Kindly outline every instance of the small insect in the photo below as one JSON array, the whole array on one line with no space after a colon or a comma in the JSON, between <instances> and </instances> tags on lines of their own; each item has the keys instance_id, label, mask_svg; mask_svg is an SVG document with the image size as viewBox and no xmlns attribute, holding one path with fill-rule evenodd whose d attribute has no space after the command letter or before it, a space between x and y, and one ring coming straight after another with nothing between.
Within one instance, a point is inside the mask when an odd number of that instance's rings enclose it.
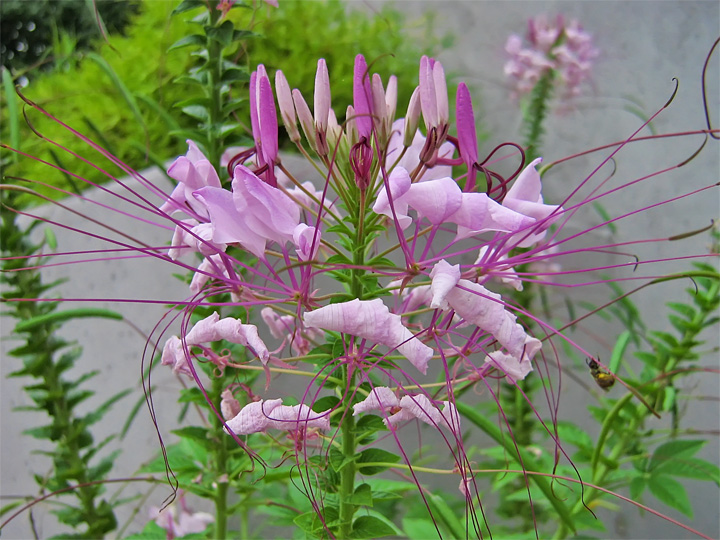
<instances>
[{"instance_id":1,"label":"small insect","mask_svg":"<svg viewBox=\"0 0 720 540\"><path fill-rule=\"evenodd\" d=\"M614 385L616 380L614 375L600 368L599 364L592 358L587 358L586 362L590 370L590 372L597 385L604 390L607 391Z\"/></svg>"}]
</instances>

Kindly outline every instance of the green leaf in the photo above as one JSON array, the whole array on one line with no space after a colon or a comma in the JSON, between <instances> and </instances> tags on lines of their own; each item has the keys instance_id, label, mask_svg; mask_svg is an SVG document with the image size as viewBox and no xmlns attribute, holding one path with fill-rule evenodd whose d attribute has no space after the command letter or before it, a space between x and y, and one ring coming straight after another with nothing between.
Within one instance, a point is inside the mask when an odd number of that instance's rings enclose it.
<instances>
[{"instance_id":1,"label":"green leaf","mask_svg":"<svg viewBox=\"0 0 720 540\"><path fill-rule=\"evenodd\" d=\"M688 458L684 459L675 459L659 465L654 469L653 474L660 474L676 476L714 482L720 486L720 468L713 463L697 458Z\"/></svg>"},{"instance_id":2,"label":"green leaf","mask_svg":"<svg viewBox=\"0 0 720 540\"><path fill-rule=\"evenodd\" d=\"M329 461L330 465L335 472L339 472L345 467L357 459L355 456L350 457L346 458L339 450L335 448L331 448L329 454Z\"/></svg>"},{"instance_id":3,"label":"green leaf","mask_svg":"<svg viewBox=\"0 0 720 540\"><path fill-rule=\"evenodd\" d=\"M431 538L430 534L431 531L435 532L432 538L439 538L436 532L436 526L430 519L412 518L403 518L402 523L405 535L411 540L427 540Z\"/></svg>"},{"instance_id":4,"label":"green leaf","mask_svg":"<svg viewBox=\"0 0 720 540\"><path fill-rule=\"evenodd\" d=\"M196 426L188 426L183 428L170 431L174 434L180 436L178 437L189 439L208 449L214 449L215 443L208 438L209 431L204 428Z\"/></svg>"},{"instance_id":5,"label":"green leaf","mask_svg":"<svg viewBox=\"0 0 720 540\"><path fill-rule=\"evenodd\" d=\"M206 5L204 0L182 0L180 4L173 10L172 14L174 15L188 11L202 6L203 7Z\"/></svg>"},{"instance_id":6,"label":"green leaf","mask_svg":"<svg viewBox=\"0 0 720 540\"><path fill-rule=\"evenodd\" d=\"M433 513L433 515L439 517L441 522L449 529L453 538L466 538L464 520L459 519L456 512L452 510L443 497L435 494L432 494L427 497L427 501Z\"/></svg>"},{"instance_id":7,"label":"green leaf","mask_svg":"<svg viewBox=\"0 0 720 540\"><path fill-rule=\"evenodd\" d=\"M359 516L353 523L352 530L350 534L350 538L355 539L371 539L394 535L396 534L396 530L383 521L376 517L372 516Z\"/></svg>"},{"instance_id":8,"label":"green leaf","mask_svg":"<svg viewBox=\"0 0 720 540\"><path fill-rule=\"evenodd\" d=\"M205 27L205 31L209 39L216 41L224 47L229 46L233 39L234 29L233 23L229 20L225 20L220 26L214 27Z\"/></svg>"},{"instance_id":9,"label":"green leaf","mask_svg":"<svg viewBox=\"0 0 720 540\"><path fill-rule=\"evenodd\" d=\"M131 389L126 389L116 394L107 400L94 411L85 416L83 419L86 425L91 425L100 420L108 411L114 403L131 393Z\"/></svg>"},{"instance_id":10,"label":"green leaf","mask_svg":"<svg viewBox=\"0 0 720 540\"><path fill-rule=\"evenodd\" d=\"M372 475L377 474L389 468L391 463L392 464L400 461L400 456L385 450L377 448L369 448L360 453L356 460L358 472L365 475ZM376 465L379 463L388 463L388 465ZM374 465L363 465L371 462Z\"/></svg>"},{"instance_id":11,"label":"green leaf","mask_svg":"<svg viewBox=\"0 0 720 540\"><path fill-rule=\"evenodd\" d=\"M0 508L0 516L1 516L14 509L24 504L25 502L24 500L20 499L19 499L1 507Z\"/></svg>"},{"instance_id":12,"label":"green leaf","mask_svg":"<svg viewBox=\"0 0 720 540\"><path fill-rule=\"evenodd\" d=\"M505 448L508 457L513 459L527 470L532 471L542 471L532 455L524 449L519 450L522 462L518 456L518 451L510 438L504 433L487 417L469 405L461 402L456 403L458 412L490 436L499 444ZM549 482L544 477L537 475L529 475L529 479L539 487L545 497L556 512L559 518L571 531L576 531L573 520L565 504L553 492Z\"/></svg>"},{"instance_id":13,"label":"green leaf","mask_svg":"<svg viewBox=\"0 0 720 540\"><path fill-rule=\"evenodd\" d=\"M355 491L349 498L348 502L355 505L362 506L373 506L373 501L372 490L370 484L364 483L356 487Z\"/></svg>"},{"instance_id":14,"label":"green leaf","mask_svg":"<svg viewBox=\"0 0 720 540\"><path fill-rule=\"evenodd\" d=\"M631 337L631 333L628 331L623 331L618 337L614 346L609 364L608 365L609 370L613 373L617 373L621 362Z\"/></svg>"},{"instance_id":15,"label":"green leaf","mask_svg":"<svg viewBox=\"0 0 720 540\"><path fill-rule=\"evenodd\" d=\"M181 110L187 115L199 120L204 121L208 121L210 117L209 112L206 107L199 105L192 105L194 106L183 107Z\"/></svg>"},{"instance_id":16,"label":"green leaf","mask_svg":"<svg viewBox=\"0 0 720 540\"><path fill-rule=\"evenodd\" d=\"M340 400L337 396L325 396L315 401L312 405L311 409L315 412L319 413L334 408L339 404Z\"/></svg>"},{"instance_id":17,"label":"green leaf","mask_svg":"<svg viewBox=\"0 0 720 540\"><path fill-rule=\"evenodd\" d=\"M177 41L168 48L167 52L177 49L183 48L189 46L203 46L206 44L206 40L204 36L197 34L192 34L187 36L186 36Z\"/></svg>"},{"instance_id":18,"label":"green leaf","mask_svg":"<svg viewBox=\"0 0 720 540\"><path fill-rule=\"evenodd\" d=\"M61 323L67 320L81 318L106 318L116 320L123 320L123 316L116 312L104 309L88 308L79 308L70 310L56 311L28 319L17 324L14 331L17 332L23 332L30 331L38 327L50 324L56 324Z\"/></svg>"},{"instance_id":19,"label":"green leaf","mask_svg":"<svg viewBox=\"0 0 720 540\"><path fill-rule=\"evenodd\" d=\"M648 488L657 499L669 506L678 510L687 516L691 518L693 517L692 507L685 489L683 485L679 482L666 475L651 475L648 481Z\"/></svg>"},{"instance_id":20,"label":"green leaf","mask_svg":"<svg viewBox=\"0 0 720 540\"><path fill-rule=\"evenodd\" d=\"M630 481L629 487L630 495L633 500L640 500L641 496L647 485L645 478L642 476L637 476Z\"/></svg>"},{"instance_id":21,"label":"green leaf","mask_svg":"<svg viewBox=\"0 0 720 540\"><path fill-rule=\"evenodd\" d=\"M707 441L703 440L675 440L661 445L655 449L647 471L651 472L660 466L669 462L681 460L691 457L701 449L705 445Z\"/></svg>"}]
</instances>

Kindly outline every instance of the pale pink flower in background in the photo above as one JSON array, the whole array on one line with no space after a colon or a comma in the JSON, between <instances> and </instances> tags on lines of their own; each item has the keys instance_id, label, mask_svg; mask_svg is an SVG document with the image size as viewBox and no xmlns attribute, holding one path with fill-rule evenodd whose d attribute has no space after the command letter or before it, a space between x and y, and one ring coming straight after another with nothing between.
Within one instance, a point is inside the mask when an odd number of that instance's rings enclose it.
<instances>
[{"instance_id":1,"label":"pale pink flower in background","mask_svg":"<svg viewBox=\"0 0 720 540\"><path fill-rule=\"evenodd\" d=\"M522 37L515 35L509 36L505 48L509 56L504 68L505 74L511 79L514 97L519 97L531 91L540 78L551 70L556 72L562 84L564 98L572 97L581 94L581 85L591 78L593 64L600 52L593 46L592 36L583 30L576 19L566 23L560 14L553 22L542 16L528 20L528 35L529 47L523 47Z\"/></svg>"},{"instance_id":2,"label":"pale pink flower in background","mask_svg":"<svg viewBox=\"0 0 720 540\"><path fill-rule=\"evenodd\" d=\"M179 538L190 534L201 533L206 529L208 525L214 522L214 518L211 514L204 512L193 512L187 505L185 498L185 494L182 490L178 490L176 500L168 506L162 509L154 506L149 509L150 518L154 520L156 524L167 531L166 539L171 540L175 538Z\"/></svg>"}]
</instances>

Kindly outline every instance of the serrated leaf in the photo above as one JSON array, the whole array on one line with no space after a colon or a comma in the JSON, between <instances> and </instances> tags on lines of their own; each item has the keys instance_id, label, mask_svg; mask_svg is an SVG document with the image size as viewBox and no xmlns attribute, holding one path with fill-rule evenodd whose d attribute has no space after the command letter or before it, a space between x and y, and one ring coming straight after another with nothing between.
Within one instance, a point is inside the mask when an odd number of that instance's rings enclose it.
<instances>
[{"instance_id":1,"label":"serrated leaf","mask_svg":"<svg viewBox=\"0 0 720 540\"><path fill-rule=\"evenodd\" d=\"M666 475L652 475L648 480L647 485L652 494L660 501L669 506L678 510L690 518L693 517L692 507L686 491L683 485L679 482Z\"/></svg>"},{"instance_id":2,"label":"serrated leaf","mask_svg":"<svg viewBox=\"0 0 720 540\"><path fill-rule=\"evenodd\" d=\"M365 539L371 539L394 535L396 534L395 529L391 527L383 521L376 517L372 516L359 516L353 523L352 530L349 537L356 540Z\"/></svg>"}]
</instances>

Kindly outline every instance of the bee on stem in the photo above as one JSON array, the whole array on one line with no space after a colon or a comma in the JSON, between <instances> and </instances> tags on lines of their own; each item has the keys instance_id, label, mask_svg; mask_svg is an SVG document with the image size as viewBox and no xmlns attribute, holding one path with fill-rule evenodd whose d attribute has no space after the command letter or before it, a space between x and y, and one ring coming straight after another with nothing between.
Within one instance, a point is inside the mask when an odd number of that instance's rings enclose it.
<instances>
[{"instance_id":1,"label":"bee on stem","mask_svg":"<svg viewBox=\"0 0 720 540\"><path fill-rule=\"evenodd\" d=\"M590 370L590 372L597 385L605 391L608 391L615 383L615 377L613 374L601 369L596 360L592 358L587 358L586 362Z\"/></svg>"}]
</instances>

